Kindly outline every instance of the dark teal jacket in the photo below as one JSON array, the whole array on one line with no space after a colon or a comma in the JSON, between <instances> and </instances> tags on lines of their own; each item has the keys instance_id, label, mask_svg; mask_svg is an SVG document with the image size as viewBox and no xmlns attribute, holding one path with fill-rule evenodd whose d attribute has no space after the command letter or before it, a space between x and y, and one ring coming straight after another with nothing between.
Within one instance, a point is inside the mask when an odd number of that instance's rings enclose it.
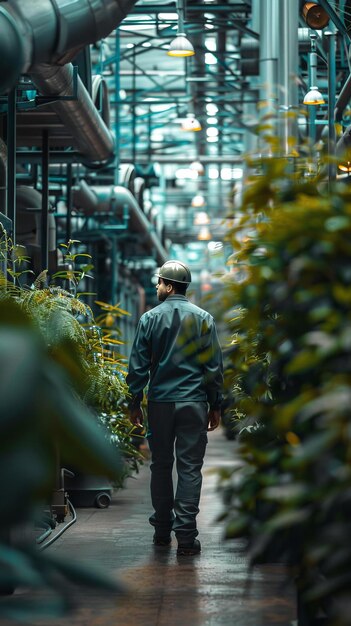
<instances>
[{"instance_id":1,"label":"dark teal jacket","mask_svg":"<svg viewBox=\"0 0 351 626\"><path fill-rule=\"evenodd\" d=\"M222 355L213 318L209 313L193 304L184 295L169 295L164 302L142 315L138 324L129 361L129 372L126 380L132 397L131 406L137 405L143 397L143 390L148 385L148 400L158 402L207 401L211 408L220 408L222 396L223 370Z\"/></svg>"}]
</instances>

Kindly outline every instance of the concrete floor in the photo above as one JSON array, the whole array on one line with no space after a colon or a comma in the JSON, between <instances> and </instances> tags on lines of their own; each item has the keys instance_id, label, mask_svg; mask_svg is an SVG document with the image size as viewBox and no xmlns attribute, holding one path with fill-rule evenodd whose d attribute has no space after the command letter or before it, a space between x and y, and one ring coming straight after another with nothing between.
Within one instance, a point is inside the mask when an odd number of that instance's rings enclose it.
<instances>
[{"instance_id":1,"label":"concrete floor","mask_svg":"<svg viewBox=\"0 0 351 626\"><path fill-rule=\"evenodd\" d=\"M284 568L280 564L255 567L250 577L251 584L248 588L248 565L239 540L222 541L223 528L215 520L222 507L215 489L217 477L208 470L234 462L234 445L224 437L222 430L210 434L205 467L201 507L198 523L203 552L195 557L176 557L176 540L169 549L154 548L152 544L152 529L147 520L150 510L148 461L136 478L128 480L127 488L115 494L110 507L104 510L93 508L77 509L78 521L49 550L75 560L83 560L90 565L98 565L125 584L129 591L125 597L106 595L97 590L72 588L71 594L78 606L75 612L64 618L35 620L35 626L170 626L283 626L290 626L295 620L295 599L293 589L284 584ZM0 621L2 625L13 623Z\"/></svg>"}]
</instances>

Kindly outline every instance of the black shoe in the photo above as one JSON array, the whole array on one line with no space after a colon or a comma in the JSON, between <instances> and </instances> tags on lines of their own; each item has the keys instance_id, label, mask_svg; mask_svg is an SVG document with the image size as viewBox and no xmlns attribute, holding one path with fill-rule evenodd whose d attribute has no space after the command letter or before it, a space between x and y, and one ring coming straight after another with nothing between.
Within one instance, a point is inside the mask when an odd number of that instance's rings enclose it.
<instances>
[{"instance_id":1,"label":"black shoe","mask_svg":"<svg viewBox=\"0 0 351 626\"><path fill-rule=\"evenodd\" d=\"M200 553L201 551L201 544L199 540L195 539L192 544L178 544L177 555L178 556L192 556Z\"/></svg>"},{"instance_id":2,"label":"black shoe","mask_svg":"<svg viewBox=\"0 0 351 626\"><path fill-rule=\"evenodd\" d=\"M172 540L171 541L171 536L158 536L155 534L154 533L153 540L153 544L156 546L162 547L166 547L170 545Z\"/></svg>"}]
</instances>

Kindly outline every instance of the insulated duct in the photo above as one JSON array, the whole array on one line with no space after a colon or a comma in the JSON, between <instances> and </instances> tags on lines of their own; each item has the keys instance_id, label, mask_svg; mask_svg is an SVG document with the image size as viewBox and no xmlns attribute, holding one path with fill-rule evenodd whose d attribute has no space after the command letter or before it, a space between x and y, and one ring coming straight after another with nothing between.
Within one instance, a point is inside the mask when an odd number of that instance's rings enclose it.
<instances>
[{"instance_id":1,"label":"insulated duct","mask_svg":"<svg viewBox=\"0 0 351 626\"><path fill-rule=\"evenodd\" d=\"M25 186L18 186L16 189L16 202L18 217L16 228L16 240L19 244L27 246L33 246L39 248L41 243L41 222L42 200L42 194L37 190L33 188ZM56 225L53 213L49 213L48 219L49 223L48 236L48 249L52 251L56 250Z\"/></svg>"},{"instance_id":2,"label":"insulated duct","mask_svg":"<svg viewBox=\"0 0 351 626\"><path fill-rule=\"evenodd\" d=\"M114 140L112 134L105 124L81 79L78 75L77 86L77 99L71 100L56 100L50 106L57 114L61 121L72 136L75 147L81 154L86 165L91 166L105 164L111 161L114 156ZM74 91L74 72L73 67L70 63L64 66L44 64L34 66L31 71L31 79L40 93L46 96L54 96L58 94L62 96L71 96Z\"/></svg>"},{"instance_id":3,"label":"insulated duct","mask_svg":"<svg viewBox=\"0 0 351 626\"><path fill-rule=\"evenodd\" d=\"M30 67L39 63L53 63L64 64L72 60L79 50L85 46L107 36L113 29L117 27L134 6L135 0L9 0L0 6L0 55L2 66L7 71L2 71L0 77L0 92L4 93L14 86L20 74L28 72Z\"/></svg>"},{"instance_id":4,"label":"insulated duct","mask_svg":"<svg viewBox=\"0 0 351 626\"><path fill-rule=\"evenodd\" d=\"M140 233L144 236L143 243L155 256L159 265L162 265L168 259L168 255L153 227L142 211L130 190L122 186L91 186L88 191L82 180L80 185L73 190L73 200L77 207L80 203L82 208L89 215L94 207L96 213L115 213L119 217L123 218L123 209L127 209L129 217L128 224L128 231ZM103 233L103 224L101 230Z\"/></svg>"},{"instance_id":5,"label":"insulated duct","mask_svg":"<svg viewBox=\"0 0 351 626\"><path fill-rule=\"evenodd\" d=\"M0 93L5 93L13 87L21 73L29 73L37 89L43 96L70 96L74 95L73 67L69 63L83 47L108 35L123 19L132 8L137 0L68 0L9 0L0 6L0 57L5 71L0 72ZM51 105L73 137L73 142L88 166L107 164L114 156L114 143L112 135L94 105L81 79L78 76L76 100L58 100Z\"/></svg>"}]
</instances>

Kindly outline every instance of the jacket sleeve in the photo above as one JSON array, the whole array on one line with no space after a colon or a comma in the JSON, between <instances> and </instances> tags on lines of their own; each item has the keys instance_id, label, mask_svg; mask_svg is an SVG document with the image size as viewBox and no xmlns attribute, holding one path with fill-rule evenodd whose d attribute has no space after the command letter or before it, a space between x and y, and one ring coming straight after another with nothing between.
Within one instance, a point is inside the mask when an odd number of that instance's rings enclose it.
<instances>
[{"instance_id":1,"label":"jacket sleeve","mask_svg":"<svg viewBox=\"0 0 351 626\"><path fill-rule=\"evenodd\" d=\"M149 371L151 363L151 352L148 340L146 334L146 323L142 316L139 322L136 331L129 360L128 373L126 380L131 398L129 403L130 409L139 404L143 397L143 391L149 380Z\"/></svg>"},{"instance_id":2,"label":"jacket sleeve","mask_svg":"<svg viewBox=\"0 0 351 626\"><path fill-rule=\"evenodd\" d=\"M211 317L211 321L206 326L205 339L206 337L203 364L204 377L207 399L211 409L218 409L221 407L222 399L223 377L223 362L222 353L214 320Z\"/></svg>"}]
</instances>

